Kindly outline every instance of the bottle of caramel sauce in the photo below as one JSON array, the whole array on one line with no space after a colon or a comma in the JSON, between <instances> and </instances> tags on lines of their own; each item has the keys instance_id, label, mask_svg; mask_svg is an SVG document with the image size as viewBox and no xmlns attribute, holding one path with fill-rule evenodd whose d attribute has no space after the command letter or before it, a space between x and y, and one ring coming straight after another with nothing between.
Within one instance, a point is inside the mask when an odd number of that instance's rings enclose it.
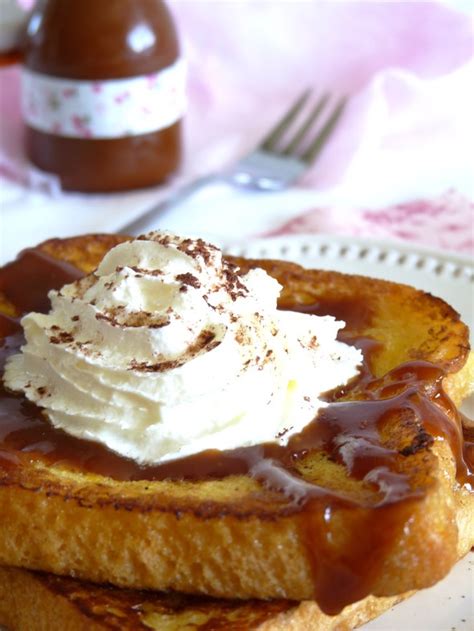
<instances>
[{"instance_id":1,"label":"bottle of caramel sauce","mask_svg":"<svg viewBox=\"0 0 474 631\"><path fill-rule=\"evenodd\" d=\"M184 70L173 20L163 0L46 0L39 3L28 23L24 52L24 65L22 81L22 106L26 129L26 145L29 158L40 169L57 175L64 189L91 192L107 192L143 187L162 182L179 167L181 149L180 128L185 105Z\"/></svg>"}]
</instances>

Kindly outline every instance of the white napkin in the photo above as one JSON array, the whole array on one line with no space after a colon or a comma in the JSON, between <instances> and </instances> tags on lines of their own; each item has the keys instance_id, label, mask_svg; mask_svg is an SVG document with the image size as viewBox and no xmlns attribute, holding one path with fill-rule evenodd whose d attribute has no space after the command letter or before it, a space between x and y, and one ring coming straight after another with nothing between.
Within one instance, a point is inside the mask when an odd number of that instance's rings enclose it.
<instances>
[{"instance_id":1,"label":"white napkin","mask_svg":"<svg viewBox=\"0 0 474 631\"><path fill-rule=\"evenodd\" d=\"M155 189L112 195L91 195L71 194L55 197L36 191L26 191L22 186L4 182L1 190L2 202L0 213L0 263L12 259L18 251L51 237L65 237L79 234L117 231L172 192L169 188L160 192ZM156 228L165 229L184 235L205 237L220 245L269 231L275 226L331 198L327 194L308 189L294 188L278 193L254 193L235 189L224 182L207 187L195 194L185 202L167 211L157 214L155 218L143 226L143 231Z\"/></svg>"}]
</instances>

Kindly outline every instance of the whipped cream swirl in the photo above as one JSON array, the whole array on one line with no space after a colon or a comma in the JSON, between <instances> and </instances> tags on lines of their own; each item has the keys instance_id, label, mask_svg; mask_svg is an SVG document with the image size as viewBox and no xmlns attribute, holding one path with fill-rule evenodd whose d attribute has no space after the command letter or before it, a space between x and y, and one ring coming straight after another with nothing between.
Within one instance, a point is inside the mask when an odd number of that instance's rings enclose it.
<instances>
[{"instance_id":1,"label":"whipped cream swirl","mask_svg":"<svg viewBox=\"0 0 474 631\"><path fill-rule=\"evenodd\" d=\"M275 310L281 286L261 268L239 276L236 266L223 259L219 249L201 240L184 239L163 233L152 233L118 245L107 253L95 272L48 295L53 305L49 314L30 313L22 319L26 340L21 353L9 358L3 378L8 389L24 392L27 398L44 408L51 423L77 437L97 441L120 454L144 464L157 463L210 449L228 449L272 441L284 443L313 419L323 404L318 395L347 382L355 375L362 358L359 351L335 340L338 331L344 324L331 318Z\"/></svg>"}]
</instances>

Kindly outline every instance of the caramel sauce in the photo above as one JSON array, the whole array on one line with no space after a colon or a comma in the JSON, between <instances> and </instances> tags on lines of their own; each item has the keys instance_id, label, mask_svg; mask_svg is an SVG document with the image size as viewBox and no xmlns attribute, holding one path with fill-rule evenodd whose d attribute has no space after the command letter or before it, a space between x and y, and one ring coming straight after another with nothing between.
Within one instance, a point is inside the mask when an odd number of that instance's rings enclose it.
<instances>
[{"instance_id":1,"label":"caramel sauce","mask_svg":"<svg viewBox=\"0 0 474 631\"><path fill-rule=\"evenodd\" d=\"M297 606L295 602L281 599L270 601L254 600L232 600L172 592L155 592L116 588L86 582L51 574L36 573L36 579L50 591L65 598L95 621L101 623L104 628L114 628L123 631L146 631L152 628L164 628L156 622L163 619L164 626L169 629L168 617L179 617L174 628L178 628L179 620L186 618L192 619L192 631L243 631L256 628L266 621L274 619L278 614L289 612ZM191 628L183 620L184 628Z\"/></svg>"},{"instance_id":2,"label":"caramel sauce","mask_svg":"<svg viewBox=\"0 0 474 631\"><path fill-rule=\"evenodd\" d=\"M371 359L381 346L376 340L354 336L352 331L372 317L367 307L353 300L333 298L310 306L288 305L294 309L308 313L333 314L347 322L346 332L340 337L363 350L364 362L360 375L349 384L327 395L328 404L304 430L290 438L287 445L265 444L225 451L211 450L157 466L144 467L112 452L99 444L75 438L52 426L37 406L3 388L0 392L0 468L8 469L32 461L65 466L74 470L96 473L121 481L177 479L195 480L218 479L237 474L254 476L265 487L282 493L288 512L300 514L302 533L312 560L315 598L325 612L336 614L346 605L367 595L393 543L402 532L415 503L425 496L427 482L415 483L404 471L403 460L422 451L438 437L448 441L455 456L458 482L474 490L474 432L463 435L461 417L442 388L444 370L425 361L410 361L377 378L371 372ZM82 272L35 249L23 252L18 259L0 271L0 289L19 311L48 311L47 291L79 278ZM303 471L307 455L316 452L325 459L327 466L343 465L352 479L362 481L365 492L357 496L340 488L336 490L310 481ZM2 315L0 319L0 371L9 355L18 351L23 341L19 320ZM341 512L351 527L343 541L332 544L332 530ZM387 437L392 426L407 428L406 444L394 446Z\"/></svg>"},{"instance_id":3,"label":"caramel sauce","mask_svg":"<svg viewBox=\"0 0 474 631\"><path fill-rule=\"evenodd\" d=\"M0 268L0 290L13 305L22 313L33 311L45 313L49 310L50 306L48 291L52 289L59 289L64 285L80 278L85 274L69 263L56 259L37 249L32 248L22 251L16 260Z\"/></svg>"}]
</instances>

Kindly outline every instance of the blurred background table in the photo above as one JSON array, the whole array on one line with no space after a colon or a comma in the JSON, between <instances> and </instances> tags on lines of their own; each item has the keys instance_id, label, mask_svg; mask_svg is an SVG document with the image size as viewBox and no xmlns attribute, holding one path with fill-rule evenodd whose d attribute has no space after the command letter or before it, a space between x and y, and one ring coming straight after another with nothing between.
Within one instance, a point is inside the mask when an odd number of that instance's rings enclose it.
<instances>
[{"instance_id":1,"label":"blurred background table","mask_svg":"<svg viewBox=\"0 0 474 631\"><path fill-rule=\"evenodd\" d=\"M248 150L274 122L304 86L313 86L316 93L329 89L333 94L350 94L350 103L342 122L313 169L297 187L283 193L255 194L232 190L225 185L214 186L173 211L158 216L152 226L207 237L223 245L255 236L293 232L311 232L401 239L471 255L473 251L473 66L472 2L439 3L435 2L203 2L169 1L181 36L183 52L188 61L188 110L185 123L185 160L180 174L166 186L112 195L85 195L61 192L54 178L34 170L25 160L22 139L23 130L19 108L19 66L11 65L0 69L0 261L9 260L21 249L48 237L117 230L168 194L175 186L226 165Z\"/></svg>"}]
</instances>

